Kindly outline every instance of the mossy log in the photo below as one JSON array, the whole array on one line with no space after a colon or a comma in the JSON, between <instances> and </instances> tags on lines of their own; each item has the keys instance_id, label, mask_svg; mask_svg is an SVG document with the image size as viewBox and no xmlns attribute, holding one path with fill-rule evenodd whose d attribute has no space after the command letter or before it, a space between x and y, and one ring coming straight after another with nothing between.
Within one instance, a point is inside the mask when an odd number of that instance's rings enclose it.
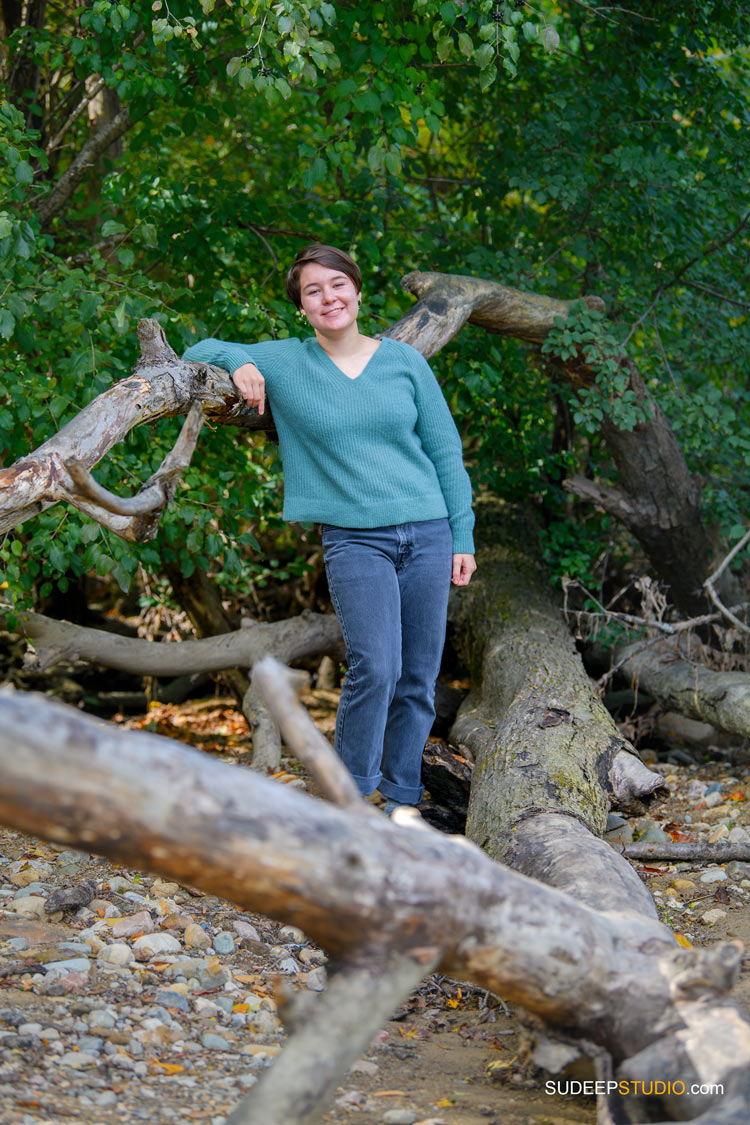
<instances>
[{"instance_id":1,"label":"mossy log","mask_svg":"<svg viewBox=\"0 0 750 1125\"><path fill-rule=\"evenodd\" d=\"M480 541L498 540L478 553L479 568L470 586L452 602L452 624L470 669L472 690L460 709L451 733L454 744L468 748L475 760L466 833L496 859L503 860L521 822L538 813L555 813L574 818L597 837L603 833L611 801L627 806L648 797L664 785L663 777L645 768L633 746L622 736L592 688L539 558L533 518L483 504L478 533Z\"/></svg>"}]
</instances>

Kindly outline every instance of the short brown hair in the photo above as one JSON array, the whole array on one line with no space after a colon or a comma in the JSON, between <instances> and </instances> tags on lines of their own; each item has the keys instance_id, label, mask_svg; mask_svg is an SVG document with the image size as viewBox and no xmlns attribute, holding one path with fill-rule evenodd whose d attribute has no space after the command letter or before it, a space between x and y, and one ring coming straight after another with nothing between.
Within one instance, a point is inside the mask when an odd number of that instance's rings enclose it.
<instances>
[{"instance_id":1,"label":"short brown hair","mask_svg":"<svg viewBox=\"0 0 750 1125\"><path fill-rule=\"evenodd\" d=\"M300 275L304 266L312 263L319 264L327 268L343 273L351 279L358 294L362 288L362 279L360 271L353 259L345 252L332 246L321 244L312 244L301 250L297 255L286 277L286 291L287 295L297 308L301 308Z\"/></svg>"}]
</instances>

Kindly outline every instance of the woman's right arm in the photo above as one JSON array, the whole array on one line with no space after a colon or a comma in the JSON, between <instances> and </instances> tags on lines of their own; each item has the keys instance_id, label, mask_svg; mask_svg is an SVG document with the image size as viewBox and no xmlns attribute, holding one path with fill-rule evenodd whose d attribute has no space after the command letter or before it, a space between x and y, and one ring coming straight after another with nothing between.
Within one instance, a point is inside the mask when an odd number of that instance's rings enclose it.
<instances>
[{"instance_id":1,"label":"woman's right arm","mask_svg":"<svg viewBox=\"0 0 750 1125\"><path fill-rule=\"evenodd\" d=\"M207 338L188 348L182 356L185 360L212 364L228 371L245 401L252 406L256 406L259 414L264 414L265 398L265 380L259 369L250 357L263 346L227 342L213 338Z\"/></svg>"},{"instance_id":2,"label":"woman's right arm","mask_svg":"<svg viewBox=\"0 0 750 1125\"><path fill-rule=\"evenodd\" d=\"M265 403L265 380L259 369L251 362L247 362L235 370L232 376L233 381L248 405L257 407L259 416L264 413Z\"/></svg>"}]
</instances>

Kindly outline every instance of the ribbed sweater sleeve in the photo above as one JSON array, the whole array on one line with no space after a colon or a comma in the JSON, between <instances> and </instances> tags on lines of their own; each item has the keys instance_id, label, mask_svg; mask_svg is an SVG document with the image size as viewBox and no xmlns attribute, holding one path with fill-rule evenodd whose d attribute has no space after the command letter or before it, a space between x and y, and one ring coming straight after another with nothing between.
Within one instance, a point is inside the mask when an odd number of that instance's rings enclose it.
<instances>
[{"instance_id":1,"label":"ribbed sweater sleeve","mask_svg":"<svg viewBox=\"0 0 750 1125\"><path fill-rule=\"evenodd\" d=\"M250 345L246 344L224 341L214 338L206 338L191 346L185 352L183 358L189 361L207 363L222 368L232 375L237 368L248 362L258 363L270 362L281 357L279 343L293 344L299 341L268 341Z\"/></svg>"},{"instance_id":2,"label":"ribbed sweater sleeve","mask_svg":"<svg viewBox=\"0 0 750 1125\"><path fill-rule=\"evenodd\" d=\"M415 399L418 415L416 430L425 452L435 467L448 511L455 553L474 553L473 531L474 521L471 483L463 463L463 453L461 439L437 379L421 353L406 345L413 354L415 377Z\"/></svg>"}]
</instances>

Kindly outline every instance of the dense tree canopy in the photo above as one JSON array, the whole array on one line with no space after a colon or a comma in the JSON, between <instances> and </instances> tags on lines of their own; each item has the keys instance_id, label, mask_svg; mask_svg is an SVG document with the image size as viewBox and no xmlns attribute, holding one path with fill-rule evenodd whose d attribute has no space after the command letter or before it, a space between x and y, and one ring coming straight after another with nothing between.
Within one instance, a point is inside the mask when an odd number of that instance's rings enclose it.
<instances>
[{"instance_id":1,"label":"dense tree canopy","mask_svg":"<svg viewBox=\"0 0 750 1125\"><path fill-rule=\"evenodd\" d=\"M0 195L0 332L4 338L0 399L0 465L8 465L47 437L133 365L135 319L154 315L176 347L207 334L243 339L300 332L296 313L282 298L284 265L307 240L329 241L352 248L365 269L368 328L378 332L409 306L397 279L410 268L465 273L565 299L594 293L606 301L606 317L580 306L539 350L468 327L433 360L459 420L475 485L506 497L532 499L541 510L553 570L590 578L598 558L633 550L610 516L564 496L560 483L571 472L614 479L598 430L605 414L627 429L640 419L617 363L593 361L597 380L586 388L564 387L549 378L548 368L582 343L601 358L623 343L676 429L691 468L701 477L707 519L728 544L743 532L744 498L750 479L746 366L749 347L748 16L746 4L676 0L611 8L575 2L355 3L112 3L102 0L78 9L38 0L28 6L3 3ZM166 563L209 570L230 591L303 567L305 529L285 530L279 519L278 462L267 439L203 431L200 454L153 544L128 545L79 514L57 505L5 538L0 555L10 593L31 603L87 573L112 573L126 590L140 565L157 578ZM167 420L127 438L96 471L108 488L130 494L154 470L175 438L176 422Z\"/></svg>"}]
</instances>

